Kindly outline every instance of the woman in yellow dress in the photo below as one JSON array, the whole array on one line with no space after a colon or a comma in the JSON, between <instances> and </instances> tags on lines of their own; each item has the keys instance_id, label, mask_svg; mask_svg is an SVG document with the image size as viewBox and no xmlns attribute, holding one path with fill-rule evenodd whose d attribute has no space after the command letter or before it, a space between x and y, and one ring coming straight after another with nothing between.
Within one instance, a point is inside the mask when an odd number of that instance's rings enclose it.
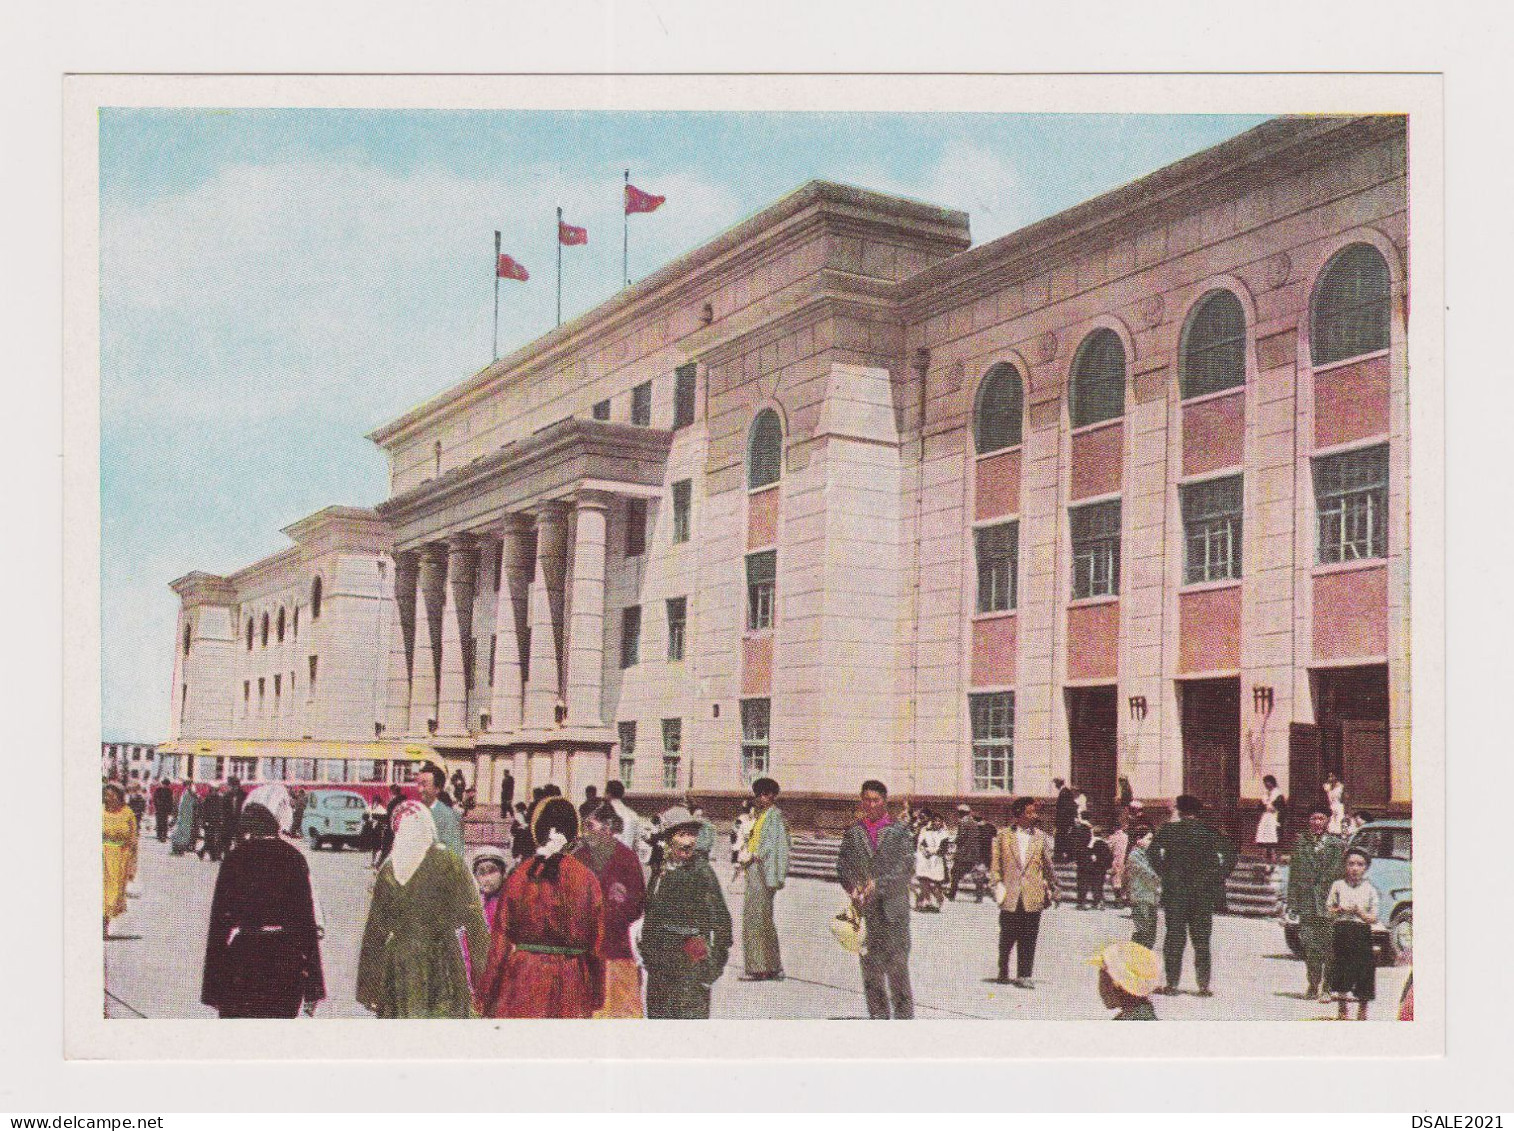
<instances>
[{"instance_id":1,"label":"woman in yellow dress","mask_svg":"<svg viewBox=\"0 0 1514 1131\"><path fill-rule=\"evenodd\" d=\"M124 789L114 783L106 783L103 788L103 874L104 878L103 935L109 937L109 922L126 911L126 887L136 876L137 865L138 831L136 817L126 805Z\"/></svg>"}]
</instances>

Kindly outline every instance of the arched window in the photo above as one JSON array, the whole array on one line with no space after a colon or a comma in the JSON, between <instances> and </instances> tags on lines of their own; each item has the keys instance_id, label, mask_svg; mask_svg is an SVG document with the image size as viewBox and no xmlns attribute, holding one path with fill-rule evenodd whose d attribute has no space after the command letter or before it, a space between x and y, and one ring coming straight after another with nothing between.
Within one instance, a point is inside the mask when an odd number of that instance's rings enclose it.
<instances>
[{"instance_id":1,"label":"arched window","mask_svg":"<svg viewBox=\"0 0 1514 1131\"><path fill-rule=\"evenodd\" d=\"M318 619L321 612L322 590L322 580L320 576L316 576L312 582L310 600L312 619Z\"/></svg>"},{"instance_id":2,"label":"arched window","mask_svg":"<svg viewBox=\"0 0 1514 1131\"><path fill-rule=\"evenodd\" d=\"M1192 398L1244 385L1245 376L1246 322L1244 310L1238 298L1229 290L1216 290L1205 296L1192 313L1183 341L1180 372L1183 398Z\"/></svg>"},{"instance_id":3,"label":"arched window","mask_svg":"<svg viewBox=\"0 0 1514 1131\"><path fill-rule=\"evenodd\" d=\"M1314 365L1322 365L1385 349L1389 347L1390 281L1387 263L1377 248L1365 243L1357 243L1344 248L1332 258L1317 283L1311 306L1311 352Z\"/></svg>"},{"instance_id":4,"label":"arched window","mask_svg":"<svg viewBox=\"0 0 1514 1131\"><path fill-rule=\"evenodd\" d=\"M191 646L191 626L187 621L184 625L183 633L182 646L183 654L187 657L189 654Z\"/></svg>"},{"instance_id":5,"label":"arched window","mask_svg":"<svg viewBox=\"0 0 1514 1131\"><path fill-rule=\"evenodd\" d=\"M264 647L268 646L270 634L270 615L266 612L262 615L261 624L261 645Z\"/></svg>"},{"instance_id":6,"label":"arched window","mask_svg":"<svg viewBox=\"0 0 1514 1131\"><path fill-rule=\"evenodd\" d=\"M985 454L1018 445L1022 440L1023 388L1021 378L1015 367L1008 363L999 363L990 368L979 388L975 410L975 449L978 454Z\"/></svg>"},{"instance_id":7,"label":"arched window","mask_svg":"<svg viewBox=\"0 0 1514 1131\"><path fill-rule=\"evenodd\" d=\"M761 411L754 420L749 433L747 471L749 491L777 482L781 478L783 438L782 425L777 413L769 408Z\"/></svg>"},{"instance_id":8,"label":"arched window","mask_svg":"<svg viewBox=\"0 0 1514 1131\"><path fill-rule=\"evenodd\" d=\"M246 647L248 651L252 650L254 638L254 622L253 618L249 616L246 623Z\"/></svg>"},{"instance_id":9,"label":"arched window","mask_svg":"<svg viewBox=\"0 0 1514 1131\"><path fill-rule=\"evenodd\" d=\"M278 642L281 643L285 640L286 624L286 612L285 608L281 606L278 612L276 624L276 637Z\"/></svg>"},{"instance_id":10,"label":"arched window","mask_svg":"<svg viewBox=\"0 0 1514 1131\"><path fill-rule=\"evenodd\" d=\"M1118 335L1110 329L1099 329L1088 335L1080 345L1073 364L1069 409L1072 427L1076 428L1120 417L1124 414L1125 372L1125 355L1123 345Z\"/></svg>"}]
</instances>

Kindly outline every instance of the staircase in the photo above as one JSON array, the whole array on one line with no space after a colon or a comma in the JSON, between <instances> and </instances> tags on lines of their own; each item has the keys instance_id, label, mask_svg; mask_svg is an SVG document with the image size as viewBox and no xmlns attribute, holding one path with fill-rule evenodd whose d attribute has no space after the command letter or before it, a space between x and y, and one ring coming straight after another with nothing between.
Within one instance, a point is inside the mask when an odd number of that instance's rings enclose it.
<instances>
[{"instance_id":1,"label":"staircase","mask_svg":"<svg viewBox=\"0 0 1514 1131\"><path fill-rule=\"evenodd\" d=\"M1270 868L1258 861L1244 860L1238 863L1227 880L1225 901L1227 913L1255 917L1271 917L1277 914L1282 896ZM801 834L792 837L790 876L836 881L836 863L839 855L840 839ZM1076 869L1069 861L1056 864L1058 883L1068 897L1076 893ZM1106 888L1106 899L1113 899L1113 891Z\"/></svg>"}]
</instances>

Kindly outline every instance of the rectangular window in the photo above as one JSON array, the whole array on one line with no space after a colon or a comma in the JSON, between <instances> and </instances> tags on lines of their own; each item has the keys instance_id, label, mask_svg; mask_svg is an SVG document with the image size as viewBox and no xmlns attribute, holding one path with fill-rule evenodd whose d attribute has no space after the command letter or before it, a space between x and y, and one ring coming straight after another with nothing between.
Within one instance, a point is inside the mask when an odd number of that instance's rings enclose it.
<instances>
[{"instance_id":1,"label":"rectangular window","mask_svg":"<svg viewBox=\"0 0 1514 1131\"><path fill-rule=\"evenodd\" d=\"M973 789L1011 791L1013 783L1014 692L999 692L969 695L973 751Z\"/></svg>"},{"instance_id":2,"label":"rectangular window","mask_svg":"<svg viewBox=\"0 0 1514 1131\"><path fill-rule=\"evenodd\" d=\"M502 541L496 544L494 557L493 580L493 589L496 593L500 590L503 573L503 557L504 543Z\"/></svg>"},{"instance_id":3,"label":"rectangular window","mask_svg":"<svg viewBox=\"0 0 1514 1131\"><path fill-rule=\"evenodd\" d=\"M695 364L688 364L677 368L675 372L675 389L673 429L680 429L693 423L695 418L696 380L697 368Z\"/></svg>"},{"instance_id":4,"label":"rectangular window","mask_svg":"<svg viewBox=\"0 0 1514 1131\"><path fill-rule=\"evenodd\" d=\"M1074 508L1070 511L1073 574L1072 581L1072 599L1119 594L1121 501L1113 500Z\"/></svg>"},{"instance_id":5,"label":"rectangular window","mask_svg":"<svg viewBox=\"0 0 1514 1131\"><path fill-rule=\"evenodd\" d=\"M327 783L342 784L348 780L346 760L341 759L325 759L322 764L323 773L322 780Z\"/></svg>"},{"instance_id":6,"label":"rectangular window","mask_svg":"<svg viewBox=\"0 0 1514 1131\"><path fill-rule=\"evenodd\" d=\"M594 420L603 421L608 421L610 417L611 402L607 398L595 404L592 409L592 416Z\"/></svg>"},{"instance_id":7,"label":"rectangular window","mask_svg":"<svg viewBox=\"0 0 1514 1131\"><path fill-rule=\"evenodd\" d=\"M639 661L639 644L641 628L641 606L628 606L622 612L621 664L622 670L636 665Z\"/></svg>"},{"instance_id":8,"label":"rectangular window","mask_svg":"<svg viewBox=\"0 0 1514 1131\"><path fill-rule=\"evenodd\" d=\"M743 779L747 784L769 771L771 700L766 698L756 699L745 699L740 702L742 731L742 767Z\"/></svg>"},{"instance_id":9,"label":"rectangular window","mask_svg":"<svg viewBox=\"0 0 1514 1131\"><path fill-rule=\"evenodd\" d=\"M622 721L617 724L619 740L619 779L627 789L631 789L635 758L637 724L633 721Z\"/></svg>"},{"instance_id":10,"label":"rectangular window","mask_svg":"<svg viewBox=\"0 0 1514 1131\"><path fill-rule=\"evenodd\" d=\"M291 775L294 780L305 782L312 782L316 781L317 765L316 760L311 758L291 758L292 771Z\"/></svg>"},{"instance_id":11,"label":"rectangular window","mask_svg":"<svg viewBox=\"0 0 1514 1131\"><path fill-rule=\"evenodd\" d=\"M257 759L252 757L232 757L230 761L230 775L236 777L240 782L245 783L254 779L257 771Z\"/></svg>"},{"instance_id":12,"label":"rectangular window","mask_svg":"<svg viewBox=\"0 0 1514 1131\"><path fill-rule=\"evenodd\" d=\"M258 708L259 716L263 713L265 707L266 695L266 683L265 678L260 677L257 682L259 695Z\"/></svg>"},{"instance_id":13,"label":"rectangular window","mask_svg":"<svg viewBox=\"0 0 1514 1131\"><path fill-rule=\"evenodd\" d=\"M752 630L770 629L773 625L776 581L776 551L764 551L747 555L746 562L748 604L747 629Z\"/></svg>"},{"instance_id":14,"label":"rectangular window","mask_svg":"<svg viewBox=\"0 0 1514 1131\"><path fill-rule=\"evenodd\" d=\"M1185 583L1189 584L1238 578L1242 577L1242 477L1238 475L1185 486L1180 489L1185 539Z\"/></svg>"},{"instance_id":15,"label":"rectangular window","mask_svg":"<svg viewBox=\"0 0 1514 1131\"><path fill-rule=\"evenodd\" d=\"M244 680L243 690L244 692L244 716L250 714L250 681Z\"/></svg>"},{"instance_id":16,"label":"rectangular window","mask_svg":"<svg viewBox=\"0 0 1514 1131\"><path fill-rule=\"evenodd\" d=\"M1013 522L979 529L975 533L978 588L977 613L1012 610L1017 606L1018 523Z\"/></svg>"},{"instance_id":17,"label":"rectangular window","mask_svg":"<svg viewBox=\"0 0 1514 1131\"><path fill-rule=\"evenodd\" d=\"M1387 557L1388 445L1380 446L1314 459L1314 476L1318 523L1318 562L1322 564Z\"/></svg>"},{"instance_id":18,"label":"rectangular window","mask_svg":"<svg viewBox=\"0 0 1514 1131\"><path fill-rule=\"evenodd\" d=\"M308 659L308 697L313 700L315 696L318 671L318 656L312 654Z\"/></svg>"},{"instance_id":19,"label":"rectangular window","mask_svg":"<svg viewBox=\"0 0 1514 1131\"><path fill-rule=\"evenodd\" d=\"M691 535L692 480L679 480L672 485L672 542L676 544L689 542Z\"/></svg>"},{"instance_id":20,"label":"rectangular window","mask_svg":"<svg viewBox=\"0 0 1514 1131\"><path fill-rule=\"evenodd\" d=\"M667 659L671 662L678 662L684 660L687 610L687 599L683 597L666 599L667 625Z\"/></svg>"},{"instance_id":21,"label":"rectangular window","mask_svg":"<svg viewBox=\"0 0 1514 1131\"><path fill-rule=\"evenodd\" d=\"M679 785L680 755L681 751L681 718L667 718L662 720L663 750L663 789L676 789Z\"/></svg>"},{"instance_id":22,"label":"rectangular window","mask_svg":"<svg viewBox=\"0 0 1514 1131\"><path fill-rule=\"evenodd\" d=\"M407 760L397 760L391 763L391 783L396 784L408 784L414 780L418 771L418 763Z\"/></svg>"},{"instance_id":23,"label":"rectangular window","mask_svg":"<svg viewBox=\"0 0 1514 1131\"><path fill-rule=\"evenodd\" d=\"M498 635L496 634L490 636L490 646L488 675L489 685L493 687L494 679L495 666L497 655L497 651Z\"/></svg>"},{"instance_id":24,"label":"rectangular window","mask_svg":"<svg viewBox=\"0 0 1514 1131\"><path fill-rule=\"evenodd\" d=\"M645 499L629 499L627 506L627 519L625 553L627 557L639 556L645 552L646 545L647 503Z\"/></svg>"},{"instance_id":25,"label":"rectangular window","mask_svg":"<svg viewBox=\"0 0 1514 1131\"><path fill-rule=\"evenodd\" d=\"M641 426L650 426L651 422L652 383L648 381L634 387L632 393L631 424Z\"/></svg>"}]
</instances>

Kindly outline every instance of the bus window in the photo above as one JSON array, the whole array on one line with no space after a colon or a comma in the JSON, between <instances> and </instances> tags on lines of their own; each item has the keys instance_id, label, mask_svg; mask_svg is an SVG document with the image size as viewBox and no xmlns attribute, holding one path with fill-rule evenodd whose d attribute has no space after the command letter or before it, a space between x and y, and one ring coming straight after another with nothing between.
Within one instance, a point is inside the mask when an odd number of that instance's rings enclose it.
<instances>
[{"instance_id":1,"label":"bus window","mask_svg":"<svg viewBox=\"0 0 1514 1131\"><path fill-rule=\"evenodd\" d=\"M383 783L386 779L385 765L381 760L373 759L358 759L357 764L357 774L354 780L366 783Z\"/></svg>"},{"instance_id":2,"label":"bus window","mask_svg":"<svg viewBox=\"0 0 1514 1131\"><path fill-rule=\"evenodd\" d=\"M413 781L417 772L417 764L409 760L399 759L392 762L392 772L391 781L395 784L407 784Z\"/></svg>"},{"instance_id":3,"label":"bus window","mask_svg":"<svg viewBox=\"0 0 1514 1131\"><path fill-rule=\"evenodd\" d=\"M305 782L316 782L316 763L314 759L305 758L292 759L294 780Z\"/></svg>"}]
</instances>

